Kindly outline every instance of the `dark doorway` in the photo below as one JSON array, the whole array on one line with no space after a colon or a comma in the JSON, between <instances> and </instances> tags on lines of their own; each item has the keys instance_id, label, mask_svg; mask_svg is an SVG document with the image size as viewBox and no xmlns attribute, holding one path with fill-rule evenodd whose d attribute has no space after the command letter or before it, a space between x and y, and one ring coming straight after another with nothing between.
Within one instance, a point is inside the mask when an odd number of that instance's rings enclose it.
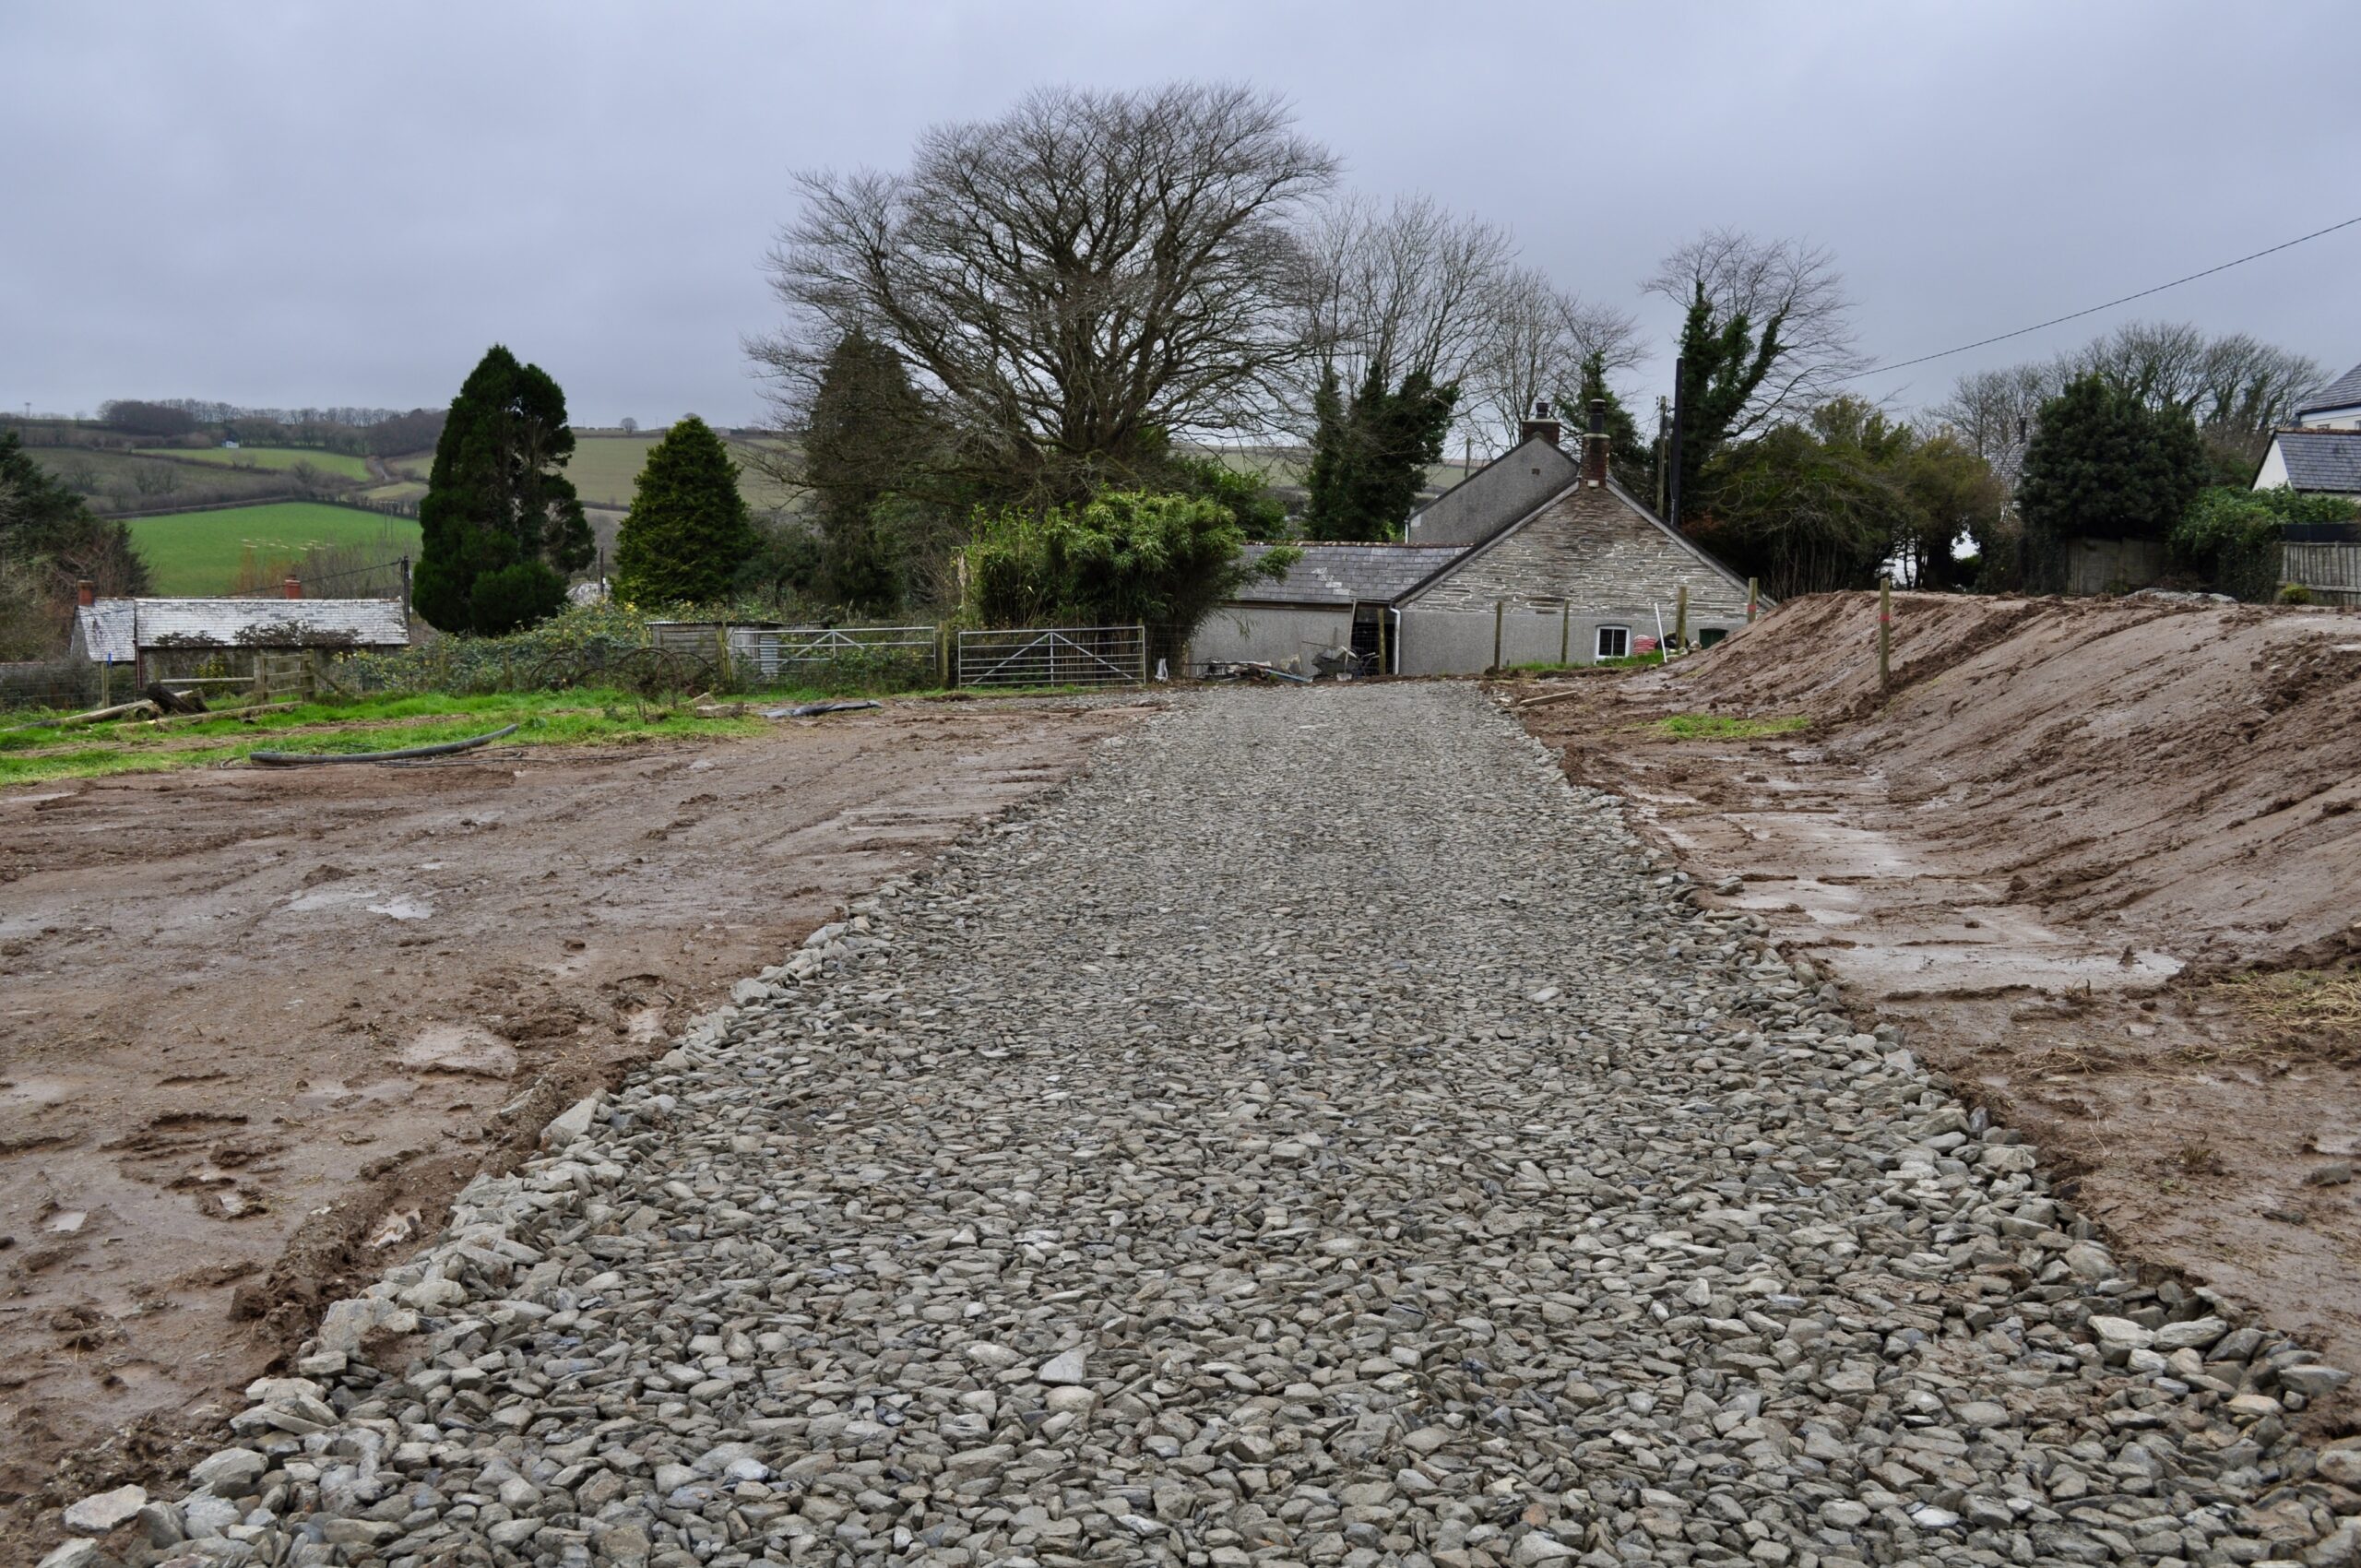
<instances>
[{"instance_id":1,"label":"dark doorway","mask_svg":"<svg viewBox=\"0 0 2361 1568\"><path fill-rule=\"evenodd\" d=\"M1394 647L1395 627L1387 622L1387 610L1383 604L1357 603L1354 610L1351 643L1356 672L1364 674L1393 673L1397 664L1399 651Z\"/></svg>"}]
</instances>

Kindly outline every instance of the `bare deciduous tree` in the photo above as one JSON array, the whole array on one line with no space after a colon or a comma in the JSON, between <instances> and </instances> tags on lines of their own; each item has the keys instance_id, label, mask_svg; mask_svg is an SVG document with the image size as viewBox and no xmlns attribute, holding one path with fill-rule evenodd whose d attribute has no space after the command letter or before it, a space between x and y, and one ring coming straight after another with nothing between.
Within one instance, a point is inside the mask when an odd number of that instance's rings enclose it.
<instances>
[{"instance_id":1,"label":"bare deciduous tree","mask_svg":"<svg viewBox=\"0 0 2361 1568\"><path fill-rule=\"evenodd\" d=\"M1134 93L1038 90L997 120L933 127L920 137L907 172L806 173L801 212L783 232L768 263L773 287L790 317L782 332L749 343L790 424L808 405L829 350L856 327L893 350L980 475L1002 487L1068 490L1149 457L1163 436L1239 434L1266 426L1275 384L1300 358L1310 269L1296 229L1305 208L1332 185L1337 163L1325 148L1299 134L1279 98L1242 87L1179 84Z\"/></svg>"},{"instance_id":2,"label":"bare deciduous tree","mask_svg":"<svg viewBox=\"0 0 2361 1568\"><path fill-rule=\"evenodd\" d=\"M1424 196L1398 198L1385 208L1358 196L1335 202L1321 213L1309 237L1317 290L1303 332L1311 352L1309 386L1329 373L1349 388L1374 364L1394 378L1422 372L1440 386L1465 382L1489 336L1495 297L1514 256L1514 244L1506 231L1478 218L1453 215Z\"/></svg>"},{"instance_id":3,"label":"bare deciduous tree","mask_svg":"<svg viewBox=\"0 0 2361 1568\"><path fill-rule=\"evenodd\" d=\"M1963 374L1949 397L1928 412L1989 461L2005 480L2012 479L2041 405L2077 375L2095 372L2155 409L2188 413L2216 447L2259 462L2270 431L2292 419L2294 408L2322 374L2316 361L2238 333L2211 338L2190 324L2133 322L2047 362Z\"/></svg>"},{"instance_id":4,"label":"bare deciduous tree","mask_svg":"<svg viewBox=\"0 0 2361 1568\"><path fill-rule=\"evenodd\" d=\"M1609 375L1631 369L1646 358L1634 319L1626 312L1587 302L1535 268L1515 268L1503 278L1494 295L1489 332L1470 383L1471 398L1463 404L1469 423L1496 430L1505 441L1541 398L1568 396L1580 384L1582 362L1596 352Z\"/></svg>"},{"instance_id":5,"label":"bare deciduous tree","mask_svg":"<svg viewBox=\"0 0 2361 1568\"><path fill-rule=\"evenodd\" d=\"M1949 397L1928 410L1933 421L1989 463L2004 483L2012 484L2039 406L2062 384L2054 366L2027 364L1961 375Z\"/></svg>"},{"instance_id":6,"label":"bare deciduous tree","mask_svg":"<svg viewBox=\"0 0 2361 1568\"><path fill-rule=\"evenodd\" d=\"M1771 423L1803 414L1833 395L1840 380L1862 364L1850 323L1851 303L1829 250L1795 240L1762 241L1736 229L1711 230L1674 249L1642 287L1685 309L1701 297L1709 306L1716 327L1743 315L1758 344L1772 339L1774 347L1766 372L1725 434L1728 439L1739 439Z\"/></svg>"}]
</instances>

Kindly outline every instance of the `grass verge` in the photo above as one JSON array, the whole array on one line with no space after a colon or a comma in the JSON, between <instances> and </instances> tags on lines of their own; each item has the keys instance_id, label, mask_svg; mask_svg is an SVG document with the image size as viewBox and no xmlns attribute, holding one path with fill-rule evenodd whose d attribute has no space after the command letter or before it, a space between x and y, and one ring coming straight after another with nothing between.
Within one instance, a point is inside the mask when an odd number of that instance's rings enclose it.
<instances>
[{"instance_id":1,"label":"grass verge","mask_svg":"<svg viewBox=\"0 0 2361 1568\"><path fill-rule=\"evenodd\" d=\"M768 724L758 717L707 719L683 707L613 692L573 691L469 697L419 695L307 704L295 708L245 717L231 709L211 719L159 729L138 722L0 734L0 786L210 766L262 750L312 753L355 753L431 744L474 736L515 723L520 728L499 746L639 743L656 740L741 736L764 732Z\"/></svg>"},{"instance_id":2,"label":"grass verge","mask_svg":"<svg viewBox=\"0 0 2361 1568\"><path fill-rule=\"evenodd\" d=\"M2247 1027L2248 1034L2238 1041L2189 1048L2186 1054L2212 1061L2231 1061L2250 1055L2349 1063L2361 1059L2361 970L2296 968L2232 974L2202 985L2198 993L2200 999L2227 1004Z\"/></svg>"},{"instance_id":3,"label":"grass verge","mask_svg":"<svg viewBox=\"0 0 2361 1568\"><path fill-rule=\"evenodd\" d=\"M1657 719L1649 727L1665 737L1677 740L1751 740L1790 734L1802 731L1810 722L1806 716L1796 715L1752 719L1714 714L1675 714Z\"/></svg>"}]
</instances>

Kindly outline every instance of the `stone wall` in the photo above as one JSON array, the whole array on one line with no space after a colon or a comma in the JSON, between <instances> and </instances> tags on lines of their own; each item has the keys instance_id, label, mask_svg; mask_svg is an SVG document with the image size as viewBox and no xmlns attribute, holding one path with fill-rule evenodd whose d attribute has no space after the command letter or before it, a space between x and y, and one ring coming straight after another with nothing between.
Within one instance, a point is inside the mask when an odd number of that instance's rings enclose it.
<instances>
[{"instance_id":1,"label":"stone wall","mask_svg":"<svg viewBox=\"0 0 2361 1568\"><path fill-rule=\"evenodd\" d=\"M1419 609L1489 612L1495 600L1506 600L1512 609L1556 609L1561 601L1584 610L1613 611L1637 617L1661 606L1668 629L1679 588L1690 588L1691 625L1743 624L1746 589L1619 497L1612 489L1586 487L1569 492L1512 534L1477 552L1411 602Z\"/></svg>"}]
</instances>

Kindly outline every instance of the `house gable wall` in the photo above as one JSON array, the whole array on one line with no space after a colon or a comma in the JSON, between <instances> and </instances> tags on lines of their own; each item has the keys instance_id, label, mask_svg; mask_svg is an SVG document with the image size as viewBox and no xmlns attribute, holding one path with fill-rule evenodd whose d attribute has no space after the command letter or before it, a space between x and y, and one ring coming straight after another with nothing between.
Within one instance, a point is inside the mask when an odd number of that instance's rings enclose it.
<instances>
[{"instance_id":1,"label":"house gable wall","mask_svg":"<svg viewBox=\"0 0 2361 1568\"><path fill-rule=\"evenodd\" d=\"M1416 545L1466 545L1487 537L1507 522L1525 514L1572 481L1578 471L1577 461L1556 445L1537 436L1526 440L1411 516L1406 540Z\"/></svg>"},{"instance_id":2,"label":"house gable wall","mask_svg":"<svg viewBox=\"0 0 2361 1568\"><path fill-rule=\"evenodd\" d=\"M1515 609L1558 608L1639 612L1661 605L1667 614L1681 585L1689 588L1691 627L1705 620L1743 621L1747 591L1697 552L1643 515L1608 488L1584 486L1569 489L1516 529L1465 558L1430 587L1404 601L1424 610L1489 611L1497 600Z\"/></svg>"}]
</instances>

